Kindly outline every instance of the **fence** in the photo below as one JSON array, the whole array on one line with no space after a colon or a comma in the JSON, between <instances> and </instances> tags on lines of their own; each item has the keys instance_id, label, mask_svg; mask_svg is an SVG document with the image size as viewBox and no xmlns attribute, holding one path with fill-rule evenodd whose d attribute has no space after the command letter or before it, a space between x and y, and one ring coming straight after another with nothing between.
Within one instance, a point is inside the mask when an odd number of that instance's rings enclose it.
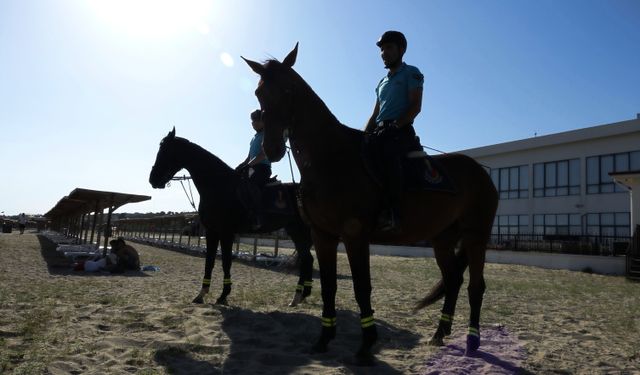
<instances>
[{"instance_id":1,"label":"fence","mask_svg":"<svg viewBox=\"0 0 640 375\"><path fill-rule=\"evenodd\" d=\"M626 262L626 271L628 279L639 280L640 282L640 225L636 225L632 242L628 250Z\"/></svg>"},{"instance_id":2,"label":"fence","mask_svg":"<svg viewBox=\"0 0 640 375\"><path fill-rule=\"evenodd\" d=\"M114 235L123 237L131 240L164 246L172 248L185 249L192 253L205 253L207 244L204 227L200 224L197 215L172 215L152 218L130 219L123 219L119 220L114 223ZM258 238L269 238L275 241L273 256L277 258L279 250L279 240L287 237L283 230L271 233L257 235L253 234L243 236L253 238L253 258L257 257L258 242ZM239 252L241 233L236 239L235 251Z\"/></svg>"},{"instance_id":3,"label":"fence","mask_svg":"<svg viewBox=\"0 0 640 375\"><path fill-rule=\"evenodd\" d=\"M589 255L612 256L625 255L632 237L616 236L563 235L521 234L505 234L503 235L495 234L491 236L488 248L500 250L525 251L550 252L555 253Z\"/></svg>"},{"instance_id":4,"label":"fence","mask_svg":"<svg viewBox=\"0 0 640 375\"><path fill-rule=\"evenodd\" d=\"M561 235L522 234L493 234L490 239L488 249L520 251L529 251L568 254L611 256L625 255L631 241L631 237L617 236ZM139 219L121 219L114 223L114 235L147 242L171 244L174 246L206 250L206 240L204 228L200 225L197 215L173 215L159 217ZM258 238L271 238L275 240L275 256L278 252L279 240L288 238L282 230L271 234L262 234L258 236L251 234L244 236L254 238L254 254L257 250ZM422 243L418 246L425 246L429 247L429 243ZM236 242L236 251L240 243Z\"/></svg>"}]
</instances>

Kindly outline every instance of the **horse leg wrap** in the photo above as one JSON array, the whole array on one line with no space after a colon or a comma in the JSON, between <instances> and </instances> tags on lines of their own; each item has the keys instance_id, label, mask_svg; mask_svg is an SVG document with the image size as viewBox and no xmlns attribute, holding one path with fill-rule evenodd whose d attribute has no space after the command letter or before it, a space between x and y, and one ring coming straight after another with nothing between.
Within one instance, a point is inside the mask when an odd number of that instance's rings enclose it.
<instances>
[{"instance_id":1,"label":"horse leg wrap","mask_svg":"<svg viewBox=\"0 0 640 375\"><path fill-rule=\"evenodd\" d=\"M360 324L362 327L362 344L359 349L357 355L359 358L361 355L366 356L371 356L371 348L378 340L378 330L376 327L375 321L372 316L360 319Z\"/></svg>"},{"instance_id":2,"label":"horse leg wrap","mask_svg":"<svg viewBox=\"0 0 640 375\"><path fill-rule=\"evenodd\" d=\"M474 327L470 326L469 329L466 342L466 351L465 355L469 355L476 351L479 348L480 344L480 335L479 328Z\"/></svg>"},{"instance_id":3,"label":"horse leg wrap","mask_svg":"<svg viewBox=\"0 0 640 375\"><path fill-rule=\"evenodd\" d=\"M452 324L453 320L453 316L448 314L442 313L440 318L439 323L438 331L442 332L443 336L449 336L451 333Z\"/></svg>"},{"instance_id":4,"label":"horse leg wrap","mask_svg":"<svg viewBox=\"0 0 640 375\"><path fill-rule=\"evenodd\" d=\"M442 313L439 322L438 328L429 342L430 345L435 346L443 346L444 344L443 338L450 335L452 326L453 318L452 316L448 314Z\"/></svg>"},{"instance_id":5,"label":"horse leg wrap","mask_svg":"<svg viewBox=\"0 0 640 375\"><path fill-rule=\"evenodd\" d=\"M315 353L324 353L328 351L328 344L331 340L335 338L336 332L336 318L334 317L332 318L322 317L322 328L320 337L317 342L313 345L312 350Z\"/></svg>"}]
</instances>

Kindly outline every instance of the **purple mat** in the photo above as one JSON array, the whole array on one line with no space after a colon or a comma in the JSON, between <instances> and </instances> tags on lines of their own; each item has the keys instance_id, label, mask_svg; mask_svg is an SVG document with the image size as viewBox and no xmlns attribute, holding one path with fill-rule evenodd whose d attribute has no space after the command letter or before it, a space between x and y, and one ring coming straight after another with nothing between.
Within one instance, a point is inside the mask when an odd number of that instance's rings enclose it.
<instances>
[{"instance_id":1,"label":"purple mat","mask_svg":"<svg viewBox=\"0 0 640 375\"><path fill-rule=\"evenodd\" d=\"M521 366L526 357L526 351L523 345L502 326L481 327L481 346L473 357L465 357L466 335L450 338L447 345L426 361L423 374L428 375L455 374L517 374L522 371Z\"/></svg>"}]
</instances>

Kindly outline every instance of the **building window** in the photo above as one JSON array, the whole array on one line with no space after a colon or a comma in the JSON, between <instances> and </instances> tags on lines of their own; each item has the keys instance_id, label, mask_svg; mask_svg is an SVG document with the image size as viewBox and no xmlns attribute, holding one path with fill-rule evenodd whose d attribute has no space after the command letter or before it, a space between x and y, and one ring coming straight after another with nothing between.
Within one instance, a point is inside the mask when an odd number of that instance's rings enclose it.
<instances>
[{"instance_id":1,"label":"building window","mask_svg":"<svg viewBox=\"0 0 640 375\"><path fill-rule=\"evenodd\" d=\"M573 195L580 195L580 159L567 160L543 163L537 163L533 165L534 175L534 190L533 188L534 197L547 197Z\"/></svg>"},{"instance_id":2,"label":"building window","mask_svg":"<svg viewBox=\"0 0 640 375\"><path fill-rule=\"evenodd\" d=\"M494 222L492 229L492 234L498 235L508 235L523 234L530 233L529 226L529 219L528 215L500 215L495 217Z\"/></svg>"},{"instance_id":3,"label":"building window","mask_svg":"<svg viewBox=\"0 0 640 375\"><path fill-rule=\"evenodd\" d=\"M580 214L536 214L534 217L534 224L533 229L535 234L544 235L582 235L582 229Z\"/></svg>"},{"instance_id":4,"label":"building window","mask_svg":"<svg viewBox=\"0 0 640 375\"><path fill-rule=\"evenodd\" d=\"M616 213L593 213L587 214L587 234L594 236L617 237L631 237L630 228L630 212L618 212Z\"/></svg>"},{"instance_id":5,"label":"building window","mask_svg":"<svg viewBox=\"0 0 640 375\"><path fill-rule=\"evenodd\" d=\"M640 151L629 152L596 156L588 157L586 161L587 189L587 194L594 194L618 192L626 191L626 189L614 183L612 178L608 173L615 172L625 172L629 171L640 170Z\"/></svg>"},{"instance_id":6,"label":"building window","mask_svg":"<svg viewBox=\"0 0 640 375\"><path fill-rule=\"evenodd\" d=\"M524 165L522 166L518 166L512 167L491 169L491 177L494 184L499 193L500 199L509 199L528 198L528 166Z\"/></svg>"}]
</instances>

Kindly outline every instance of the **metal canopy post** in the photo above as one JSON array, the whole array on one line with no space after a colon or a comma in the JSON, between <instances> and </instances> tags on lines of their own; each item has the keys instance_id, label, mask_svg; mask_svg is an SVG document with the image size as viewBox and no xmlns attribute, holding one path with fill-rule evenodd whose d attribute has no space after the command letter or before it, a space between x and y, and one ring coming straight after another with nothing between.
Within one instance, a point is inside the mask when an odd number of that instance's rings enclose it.
<instances>
[{"instance_id":1,"label":"metal canopy post","mask_svg":"<svg viewBox=\"0 0 640 375\"><path fill-rule=\"evenodd\" d=\"M102 230L99 230L102 228L104 220L104 208L100 208L98 226L97 234L96 245L98 249L102 238Z\"/></svg>"},{"instance_id":2,"label":"metal canopy post","mask_svg":"<svg viewBox=\"0 0 640 375\"><path fill-rule=\"evenodd\" d=\"M106 254L109 238L111 235L111 220L112 214L115 208L114 205L114 197L112 193L109 203L109 206L107 218L107 221L104 232L105 237L103 255L107 255Z\"/></svg>"},{"instance_id":3,"label":"metal canopy post","mask_svg":"<svg viewBox=\"0 0 640 375\"><path fill-rule=\"evenodd\" d=\"M91 232L90 243L93 244L94 242L94 236L97 223L97 216L99 208L99 200L96 200L95 208L93 218L93 220Z\"/></svg>"}]
</instances>

